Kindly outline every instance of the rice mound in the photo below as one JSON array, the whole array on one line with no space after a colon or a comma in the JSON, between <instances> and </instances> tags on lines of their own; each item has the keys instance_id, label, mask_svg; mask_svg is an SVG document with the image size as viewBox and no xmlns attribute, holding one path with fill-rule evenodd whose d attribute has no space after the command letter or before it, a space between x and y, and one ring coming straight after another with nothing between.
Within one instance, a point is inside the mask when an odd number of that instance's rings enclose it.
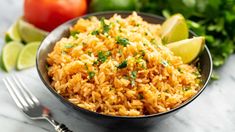
<instances>
[{"instance_id":1,"label":"rice mound","mask_svg":"<svg viewBox=\"0 0 235 132\"><path fill-rule=\"evenodd\" d=\"M170 50L161 43L161 25L148 23L134 12L126 18L122 18L121 16L116 14L109 19L98 19L94 16L87 19L80 18L75 25L70 28L71 35L67 38L63 38L55 44L53 51L48 54L47 63L48 61L48 74L51 79L51 84L58 93L71 102L80 107L85 109L103 114L122 116L140 116L164 112L176 107L197 93L200 87L201 77L198 70L195 66L183 63L180 57L174 56Z\"/></svg>"}]
</instances>

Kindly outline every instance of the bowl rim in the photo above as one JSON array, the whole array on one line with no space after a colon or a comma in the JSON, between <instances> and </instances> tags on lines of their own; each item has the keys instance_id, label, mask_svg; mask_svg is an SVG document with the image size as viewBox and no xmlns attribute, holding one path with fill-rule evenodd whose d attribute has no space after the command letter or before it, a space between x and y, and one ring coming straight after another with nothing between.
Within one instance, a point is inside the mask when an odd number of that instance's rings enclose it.
<instances>
[{"instance_id":1,"label":"bowl rim","mask_svg":"<svg viewBox=\"0 0 235 132\"><path fill-rule=\"evenodd\" d=\"M157 117L169 114L170 113L174 112L184 107L190 103L200 95L204 90L208 84L212 74L213 68L212 62L212 58L209 50L207 46L205 44L205 52L207 52L209 59L209 66L210 64L209 70L209 74L207 78L206 77L205 82L199 91L193 96L189 99L185 101L178 106L167 111L154 114L139 116L119 116L103 114L96 112L91 111L80 107L74 104L56 92L53 87L44 80L42 73L39 67L39 60L40 52L44 43L48 43L47 38L57 31L58 30L63 29L61 28L65 25L71 25L71 23L79 19L80 18L87 18L91 16L110 15L116 14L121 15L128 14L132 14L132 11L104 11L106 12L102 12L90 13L86 15L74 18L62 24L53 30L41 43L38 49L36 57L36 68L39 75L40 79L50 92L57 97L58 100L62 101L68 105L69 105L69 107L73 109L73 110L86 112L88 114L92 114L97 117L97 116L100 117L116 119L140 119ZM157 19L164 20L164 18L160 16L148 13L138 12L137 13L138 15L143 16L150 17L154 19ZM197 36L195 33L190 30L190 32L193 36Z\"/></svg>"}]
</instances>

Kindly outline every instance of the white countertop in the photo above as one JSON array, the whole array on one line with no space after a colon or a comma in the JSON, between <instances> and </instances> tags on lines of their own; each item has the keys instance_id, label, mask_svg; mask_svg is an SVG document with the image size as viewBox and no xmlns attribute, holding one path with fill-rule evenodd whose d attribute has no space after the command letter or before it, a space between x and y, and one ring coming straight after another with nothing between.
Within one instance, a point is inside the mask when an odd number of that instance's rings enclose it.
<instances>
[{"instance_id":1,"label":"white countertop","mask_svg":"<svg viewBox=\"0 0 235 132\"><path fill-rule=\"evenodd\" d=\"M157 124L155 128L148 131L151 132L223 132L235 132L235 54L229 58L224 66L217 70L220 76L220 79L211 83L198 98L176 114ZM41 102L51 110L56 120L67 125L71 129L75 132L90 132L88 128L95 127L87 124L75 113L69 110L47 90L40 80L35 67L30 69L18 72L19 71L10 73L17 73L27 85L32 92L38 97ZM1 106L0 109L0 131L9 132L53 132L53 128L45 121L33 121L27 118L17 107L13 101L1 79L11 74L0 71L0 102ZM23 0L0 0L0 48L3 44L3 32L6 31L7 27L22 14L22 8Z\"/></svg>"}]
</instances>

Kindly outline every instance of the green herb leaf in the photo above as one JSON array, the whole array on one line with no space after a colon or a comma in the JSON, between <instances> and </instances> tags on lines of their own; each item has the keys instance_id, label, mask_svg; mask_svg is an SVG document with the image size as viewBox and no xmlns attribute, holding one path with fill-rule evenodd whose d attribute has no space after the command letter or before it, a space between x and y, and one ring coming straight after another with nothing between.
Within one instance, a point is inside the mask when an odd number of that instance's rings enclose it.
<instances>
[{"instance_id":1,"label":"green herb leaf","mask_svg":"<svg viewBox=\"0 0 235 132\"><path fill-rule=\"evenodd\" d=\"M91 79L95 76L95 72L91 71L88 71L89 79Z\"/></svg>"},{"instance_id":2,"label":"green herb leaf","mask_svg":"<svg viewBox=\"0 0 235 132\"><path fill-rule=\"evenodd\" d=\"M183 73L183 70L180 68L178 68L178 71L181 73Z\"/></svg>"},{"instance_id":3,"label":"green herb leaf","mask_svg":"<svg viewBox=\"0 0 235 132\"><path fill-rule=\"evenodd\" d=\"M71 30L70 35L74 37L81 32L79 31L72 31Z\"/></svg>"},{"instance_id":4,"label":"green herb leaf","mask_svg":"<svg viewBox=\"0 0 235 132\"><path fill-rule=\"evenodd\" d=\"M212 72L211 79L214 80L218 80L219 79L219 75L215 72Z\"/></svg>"},{"instance_id":5,"label":"green herb leaf","mask_svg":"<svg viewBox=\"0 0 235 132\"><path fill-rule=\"evenodd\" d=\"M121 49L119 49L118 52L121 56L123 53Z\"/></svg>"},{"instance_id":6,"label":"green herb leaf","mask_svg":"<svg viewBox=\"0 0 235 132\"><path fill-rule=\"evenodd\" d=\"M137 75L137 71L132 71L131 74L131 76L129 76L133 79L136 79Z\"/></svg>"},{"instance_id":7,"label":"green herb leaf","mask_svg":"<svg viewBox=\"0 0 235 132\"><path fill-rule=\"evenodd\" d=\"M85 65L85 69L88 70L88 67L86 62Z\"/></svg>"},{"instance_id":8,"label":"green herb leaf","mask_svg":"<svg viewBox=\"0 0 235 132\"><path fill-rule=\"evenodd\" d=\"M120 64L119 64L117 68L122 69L122 68L126 68L127 66L127 60L125 60Z\"/></svg>"},{"instance_id":9,"label":"green herb leaf","mask_svg":"<svg viewBox=\"0 0 235 132\"><path fill-rule=\"evenodd\" d=\"M132 87L135 86L135 80L137 76L137 71L132 71L130 76L131 80L131 85Z\"/></svg>"},{"instance_id":10,"label":"green herb leaf","mask_svg":"<svg viewBox=\"0 0 235 132\"><path fill-rule=\"evenodd\" d=\"M66 44L65 43L64 48L66 48L68 49L74 47L74 45L70 43Z\"/></svg>"},{"instance_id":11,"label":"green herb leaf","mask_svg":"<svg viewBox=\"0 0 235 132\"><path fill-rule=\"evenodd\" d=\"M93 64L93 66L98 64L98 61L94 61Z\"/></svg>"},{"instance_id":12,"label":"green herb leaf","mask_svg":"<svg viewBox=\"0 0 235 132\"><path fill-rule=\"evenodd\" d=\"M99 35L99 31L97 30L94 31L90 34L95 35Z\"/></svg>"},{"instance_id":13,"label":"green herb leaf","mask_svg":"<svg viewBox=\"0 0 235 132\"><path fill-rule=\"evenodd\" d=\"M91 56L92 52L90 51L88 51L88 55Z\"/></svg>"},{"instance_id":14,"label":"green herb leaf","mask_svg":"<svg viewBox=\"0 0 235 132\"><path fill-rule=\"evenodd\" d=\"M190 87L183 87L183 91L187 91L191 89Z\"/></svg>"},{"instance_id":15,"label":"green herb leaf","mask_svg":"<svg viewBox=\"0 0 235 132\"><path fill-rule=\"evenodd\" d=\"M129 40L126 38L122 38L119 36L116 38L117 44L119 44L125 47L127 46L128 43L129 45Z\"/></svg>"},{"instance_id":16,"label":"green herb leaf","mask_svg":"<svg viewBox=\"0 0 235 132\"><path fill-rule=\"evenodd\" d=\"M111 52L110 51L99 51L98 56L98 61L102 62L103 64L106 60L108 56L109 57L111 54Z\"/></svg>"},{"instance_id":17,"label":"green herb leaf","mask_svg":"<svg viewBox=\"0 0 235 132\"><path fill-rule=\"evenodd\" d=\"M144 99L144 97L142 93L140 93L139 92L138 97L140 100Z\"/></svg>"},{"instance_id":18,"label":"green herb leaf","mask_svg":"<svg viewBox=\"0 0 235 132\"><path fill-rule=\"evenodd\" d=\"M106 24L104 20L106 19L103 17L102 17L100 21L103 29L103 33L108 33L110 29L110 26Z\"/></svg>"}]
</instances>

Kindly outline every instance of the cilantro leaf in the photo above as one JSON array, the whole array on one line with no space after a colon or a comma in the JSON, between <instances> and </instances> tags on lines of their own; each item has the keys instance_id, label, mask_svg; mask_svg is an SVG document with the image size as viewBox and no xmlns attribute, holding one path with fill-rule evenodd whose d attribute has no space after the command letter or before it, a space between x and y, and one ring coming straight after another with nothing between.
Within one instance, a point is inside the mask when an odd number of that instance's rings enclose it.
<instances>
[{"instance_id":1,"label":"cilantro leaf","mask_svg":"<svg viewBox=\"0 0 235 132\"><path fill-rule=\"evenodd\" d=\"M106 24L104 20L106 19L103 17L102 17L100 21L103 29L103 33L108 33L110 29L110 26L107 24Z\"/></svg>"},{"instance_id":2,"label":"cilantro leaf","mask_svg":"<svg viewBox=\"0 0 235 132\"><path fill-rule=\"evenodd\" d=\"M91 79L95 76L95 72L91 71L88 71L89 79Z\"/></svg>"},{"instance_id":3,"label":"cilantro leaf","mask_svg":"<svg viewBox=\"0 0 235 132\"><path fill-rule=\"evenodd\" d=\"M127 46L128 43L129 45L129 40L126 38L121 38L119 35L116 39L117 44L119 44L125 47Z\"/></svg>"},{"instance_id":4,"label":"cilantro leaf","mask_svg":"<svg viewBox=\"0 0 235 132\"><path fill-rule=\"evenodd\" d=\"M108 57L112 54L111 53L110 51L99 51L98 54L98 61L102 62L103 63L106 61L107 57Z\"/></svg>"},{"instance_id":5,"label":"cilantro leaf","mask_svg":"<svg viewBox=\"0 0 235 132\"><path fill-rule=\"evenodd\" d=\"M122 68L126 68L127 66L127 60L125 60L120 64L119 64L117 68L122 69Z\"/></svg>"},{"instance_id":6,"label":"cilantro leaf","mask_svg":"<svg viewBox=\"0 0 235 132\"><path fill-rule=\"evenodd\" d=\"M90 34L95 35L99 35L99 31L97 30L94 31Z\"/></svg>"},{"instance_id":7,"label":"cilantro leaf","mask_svg":"<svg viewBox=\"0 0 235 132\"><path fill-rule=\"evenodd\" d=\"M65 43L64 48L66 48L68 49L74 47L74 45L70 43L66 44Z\"/></svg>"},{"instance_id":8,"label":"cilantro leaf","mask_svg":"<svg viewBox=\"0 0 235 132\"><path fill-rule=\"evenodd\" d=\"M76 35L80 33L80 31L70 31L70 35L74 37L76 37Z\"/></svg>"}]
</instances>

